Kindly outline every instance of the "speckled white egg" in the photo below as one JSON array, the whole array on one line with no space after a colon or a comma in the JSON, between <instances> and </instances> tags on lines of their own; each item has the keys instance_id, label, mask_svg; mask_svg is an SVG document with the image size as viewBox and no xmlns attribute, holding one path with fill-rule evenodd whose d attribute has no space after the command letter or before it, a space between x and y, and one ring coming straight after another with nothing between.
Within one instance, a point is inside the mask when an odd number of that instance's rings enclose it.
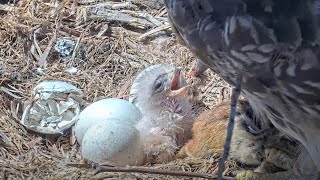
<instances>
[{"instance_id":1,"label":"speckled white egg","mask_svg":"<svg viewBox=\"0 0 320 180\"><path fill-rule=\"evenodd\" d=\"M125 122L117 119L109 119L106 121L102 121L98 122L90 127L85 134L82 143L82 155L84 159L89 160L96 163L105 163L116 166L137 165L142 165L144 160L143 143L140 136L140 132L130 123Z\"/></svg>"},{"instance_id":2,"label":"speckled white egg","mask_svg":"<svg viewBox=\"0 0 320 180\"><path fill-rule=\"evenodd\" d=\"M75 125L75 135L77 140L80 145L82 144L82 140L88 128L97 123L101 121L104 121L109 118L114 118L134 124L135 124L141 119L141 114L138 108L137 108L131 103L125 100L121 99L111 98L100 100L91 104L87 107L79 114L78 119Z\"/></svg>"}]
</instances>

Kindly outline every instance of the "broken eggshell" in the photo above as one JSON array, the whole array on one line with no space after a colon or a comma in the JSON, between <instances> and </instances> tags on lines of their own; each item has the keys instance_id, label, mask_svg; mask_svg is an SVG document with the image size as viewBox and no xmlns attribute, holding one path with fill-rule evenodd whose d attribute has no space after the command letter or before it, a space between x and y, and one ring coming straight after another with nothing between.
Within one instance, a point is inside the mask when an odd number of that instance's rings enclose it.
<instances>
[{"instance_id":1,"label":"broken eggshell","mask_svg":"<svg viewBox=\"0 0 320 180\"><path fill-rule=\"evenodd\" d=\"M93 125L101 121L105 121L109 118L114 118L122 120L130 123L134 125L139 121L141 117L141 113L138 108L137 108L131 103L127 101L122 99L112 98L103 99L98 101L91 104L82 111L78 117L74 130L77 141L81 145L84 136L87 130Z\"/></svg>"},{"instance_id":2,"label":"broken eggshell","mask_svg":"<svg viewBox=\"0 0 320 180\"><path fill-rule=\"evenodd\" d=\"M62 39L58 39L54 47L54 48L62 57L66 58L71 57L72 53L76 43L72 40L64 38L60 38Z\"/></svg>"},{"instance_id":3,"label":"broken eggshell","mask_svg":"<svg viewBox=\"0 0 320 180\"><path fill-rule=\"evenodd\" d=\"M21 123L28 129L37 132L45 134L62 134L64 130L70 128L76 121L76 119L80 112L80 105L78 101L83 98L83 92L75 86L69 83L61 81L43 81L34 88L32 93L33 97L33 101L26 101L24 111L21 119Z\"/></svg>"}]
</instances>

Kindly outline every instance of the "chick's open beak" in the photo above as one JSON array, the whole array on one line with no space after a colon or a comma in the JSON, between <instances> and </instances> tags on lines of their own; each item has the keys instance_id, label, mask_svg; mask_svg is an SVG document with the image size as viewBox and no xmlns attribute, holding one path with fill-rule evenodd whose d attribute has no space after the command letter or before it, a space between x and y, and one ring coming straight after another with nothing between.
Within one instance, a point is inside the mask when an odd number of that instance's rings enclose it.
<instances>
[{"instance_id":1,"label":"chick's open beak","mask_svg":"<svg viewBox=\"0 0 320 180\"><path fill-rule=\"evenodd\" d=\"M180 87L180 80L181 72L181 68L176 68L173 73L173 77L171 81L170 87L170 91L169 96L174 97L178 96L187 95L189 92L189 86L186 86Z\"/></svg>"}]
</instances>

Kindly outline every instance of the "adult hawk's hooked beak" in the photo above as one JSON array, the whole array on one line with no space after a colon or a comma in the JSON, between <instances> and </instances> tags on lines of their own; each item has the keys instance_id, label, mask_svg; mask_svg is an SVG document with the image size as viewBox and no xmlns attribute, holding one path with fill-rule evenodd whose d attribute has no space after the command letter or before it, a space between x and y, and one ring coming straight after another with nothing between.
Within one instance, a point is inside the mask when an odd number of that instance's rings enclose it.
<instances>
[{"instance_id":1,"label":"adult hawk's hooked beak","mask_svg":"<svg viewBox=\"0 0 320 180\"><path fill-rule=\"evenodd\" d=\"M190 92L189 91L190 86L186 85L187 86L182 85L181 81L180 83L181 75L181 68L175 68L173 74L170 86L170 91L169 96L174 97L186 95Z\"/></svg>"}]
</instances>

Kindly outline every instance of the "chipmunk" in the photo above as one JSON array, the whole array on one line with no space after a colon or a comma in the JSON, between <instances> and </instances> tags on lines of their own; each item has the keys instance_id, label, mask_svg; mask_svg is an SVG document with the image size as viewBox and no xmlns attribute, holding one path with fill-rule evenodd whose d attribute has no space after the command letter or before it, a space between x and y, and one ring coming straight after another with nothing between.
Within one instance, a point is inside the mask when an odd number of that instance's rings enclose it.
<instances>
[{"instance_id":1,"label":"chipmunk","mask_svg":"<svg viewBox=\"0 0 320 180\"><path fill-rule=\"evenodd\" d=\"M212 155L215 153L219 155L223 153L226 138L230 109L230 102L223 102L212 109L205 111L198 116L195 121L192 128L193 134L193 139L191 140L184 146L182 148L177 155L178 158L183 158L187 156L200 158ZM235 120L234 132L231 144L229 158L246 165L260 165L264 157L263 142L263 138L259 135L260 133L257 127L251 126L246 122L251 118L245 111L247 107L247 103L244 101L239 101L238 115ZM252 130L252 133L247 132Z\"/></svg>"},{"instance_id":2,"label":"chipmunk","mask_svg":"<svg viewBox=\"0 0 320 180\"><path fill-rule=\"evenodd\" d=\"M263 124L255 117L251 108L247 101L240 99L237 109L237 115L235 119L235 124L230 148L229 159L234 160L241 164L255 166L255 170L246 170L236 173L237 179L306 179L317 177L317 172L314 165L306 152L303 156L305 158L303 162L308 162L302 165L296 164L298 157L301 153L301 144L285 136L270 124ZM191 157L201 158L215 154L222 155L226 138L230 109L230 102L223 102L215 107L202 113L196 118L192 128L193 134L193 138L184 146L180 150L177 155L178 158ZM305 160L309 157L309 161Z\"/></svg>"}]
</instances>

